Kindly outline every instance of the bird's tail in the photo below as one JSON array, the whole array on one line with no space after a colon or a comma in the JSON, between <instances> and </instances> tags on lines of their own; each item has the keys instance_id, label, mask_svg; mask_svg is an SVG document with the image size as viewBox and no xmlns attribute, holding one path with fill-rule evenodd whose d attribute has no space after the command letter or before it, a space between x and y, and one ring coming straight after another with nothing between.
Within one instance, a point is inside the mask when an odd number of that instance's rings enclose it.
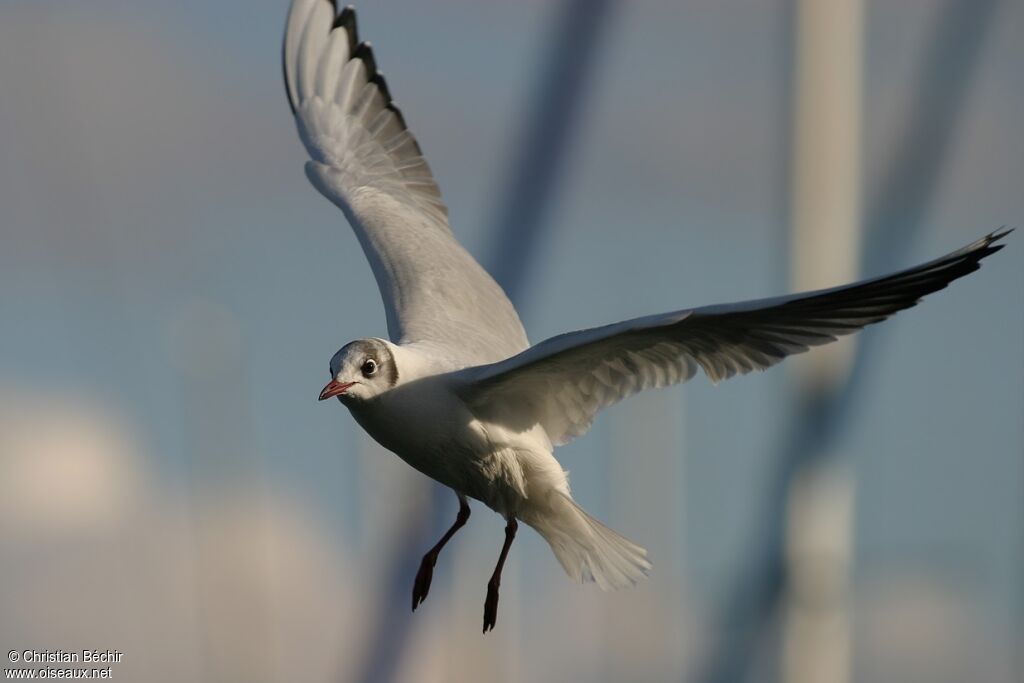
<instances>
[{"instance_id":1,"label":"bird's tail","mask_svg":"<svg viewBox=\"0 0 1024 683\"><path fill-rule=\"evenodd\" d=\"M522 520L537 530L549 544L557 558L570 578L580 583L594 580L603 591L632 585L648 574L651 567L645 550L590 516L567 495L560 492L552 492L549 502L550 506L543 515L527 515Z\"/></svg>"}]
</instances>

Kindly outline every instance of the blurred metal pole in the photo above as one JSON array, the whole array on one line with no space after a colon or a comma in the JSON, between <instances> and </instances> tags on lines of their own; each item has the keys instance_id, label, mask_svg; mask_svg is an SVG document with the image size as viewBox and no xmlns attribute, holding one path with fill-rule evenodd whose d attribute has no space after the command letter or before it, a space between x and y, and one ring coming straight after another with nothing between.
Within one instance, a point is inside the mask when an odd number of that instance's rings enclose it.
<instances>
[{"instance_id":1,"label":"blurred metal pole","mask_svg":"<svg viewBox=\"0 0 1024 683\"><path fill-rule=\"evenodd\" d=\"M935 25L922 57L920 72L910 88L909 105L900 129L899 144L866 204L866 247L862 252L865 273L883 273L904 260L913 238L921 231L922 218L936 189L941 172L987 32L992 26L999 0L949 0L935 11ZM801 405L777 456L778 467L766 495L767 510L759 517L767 520L726 608L720 637L695 679L709 683L732 683L746 679L762 640L777 613L780 598L789 579L785 564L786 515L791 487L805 467L836 453L832 446L841 435L851 408L860 397L870 369L871 352L883 327L861 332L848 379L835 390L824 390L801 398Z\"/></svg>"},{"instance_id":2,"label":"blurred metal pole","mask_svg":"<svg viewBox=\"0 0 1024 683\"><path fill-rule=\"evenodd\" d=\"M510 167L509 177L504 187L508 188L494 216L494 228L497 239L495 250L489 262L490 271L515 304L521 303L522 287L545 225L547 211L556 192L578 122L593 69L598 47L612 16L613 0L563 0L551 38L548 56L515 149L520 152Z\"/></svg>"},{"instance_id":3,"label":"blurred metal pole","mask_svg":"<svg viewBox=\"0 0 1024 683\"><path fill-rule=\"evenodd\" d=\"M560 172L570 147L571 133L578 117L601 37L610 17L613 0L564 0L559 8L548 57L522 129L514 142L514 148L522 151L510 166L511 172L495 218L496 249L485 264L516 306L522 306L522 289L544 227L548 208L557 188ZM450 524L456 508L454 497L441 485L431 485L431 494L423 516L430 520L430 533L419 515L413 515L398 536L398 545L392 551L391 569L381 600L380 617L369 643L367 656L357 673L357 680L367 683L378 683L394 680L408 639L411 623L409 609L412 581L423 553Z\"/></svg>"},{"instance_id":4,"label":"blurred metal pole","mask_svg":"<svg viewBox=\"0 0 1024 683\"><path fill-rule=\"evenodd\" d=\"M861 190L863 18L863 0L797 1L792 184L791 284L793 292L821 289L858 279L861 226ZM785 528L784 572L789 579L783 587L781 677L785 683L847 683L850 674L849 563L852 544L852 514L855 485L851 473L821 452L821 462L804 467L789 486ZM791 361L797 377L797 391L805 400L839 391L850 371L856 337L848 338Z\"/></svg>"}]
</instances>

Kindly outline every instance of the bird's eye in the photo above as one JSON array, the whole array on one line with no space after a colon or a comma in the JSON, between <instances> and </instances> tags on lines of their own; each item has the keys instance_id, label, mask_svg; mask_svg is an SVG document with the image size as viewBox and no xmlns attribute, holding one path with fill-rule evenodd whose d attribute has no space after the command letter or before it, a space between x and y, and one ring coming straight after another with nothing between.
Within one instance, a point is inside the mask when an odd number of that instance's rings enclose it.
<instances>
[{"instance_id":1,"label":"bird's eye","mask_svg":"<svg viewBox=\"0 0 1024 683\"><path fill-rule=\"evenodd\" d=\"M376 361L372 359L367 359L363 364L361 370L364 376L368 377L376 373L378 366Z\"/></svg>"}]
</instances>

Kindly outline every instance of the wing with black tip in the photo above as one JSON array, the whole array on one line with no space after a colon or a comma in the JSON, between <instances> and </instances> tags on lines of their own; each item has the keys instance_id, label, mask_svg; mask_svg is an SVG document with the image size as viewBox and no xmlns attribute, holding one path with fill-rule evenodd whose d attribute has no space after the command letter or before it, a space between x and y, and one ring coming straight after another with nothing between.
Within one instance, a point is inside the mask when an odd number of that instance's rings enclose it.
<instances>
[{"instance_id":1,"label":"wing with black tip","mask_svg":"<svg viewBox=\"0 0 1024 683\"><path fill-rule=\"evenodd\" d=\"M502 362L463 371L460 393L478 417L521 432L540 424L556 446L584 433L601 410L640 391L685 382L701 369L713 382L773 366L786 357L838 339L916 305L921 298L980 268L980 261L1003 247L995 243L1010 232L1002 229L944 257L898 273L837 288L782 297L692 309L640 318L554 337Z\"/></svg>"},{"instance_id":2,"label":"wing with black tip","mask_svg":"<svg viewBox=\"0 0 1024 683\"><path fill-rule=\"evenodd\" d=\"M394 342L435 342L448 348L467 364L493 361L521 351L528 344L519 318L502 290L452 235L439 188L415 138L392 100L383 76L378 72L370 43L359 42L354 9L347 7L339 14L333 0L292 0L284 41L283 64L287 93L303 143L312 157L305 167L312 184L344 212L357 235L375 275L385 304L389 333Z\"/></svg>"}]
</instances>

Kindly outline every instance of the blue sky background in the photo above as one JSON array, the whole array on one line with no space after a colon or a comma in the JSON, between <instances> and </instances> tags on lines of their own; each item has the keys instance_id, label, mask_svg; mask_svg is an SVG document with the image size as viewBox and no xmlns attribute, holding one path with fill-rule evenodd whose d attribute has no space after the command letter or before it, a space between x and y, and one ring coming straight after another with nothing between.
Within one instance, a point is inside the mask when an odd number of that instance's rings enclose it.
<instances>
[{"instance_id":1,"label":"blue sky background","mask_svg":"<svg viewBox=\"0 0 1024 683\"><path fill-rule=\"evenodd\" d=\"M0 389L0 613L0 644L15 648L99 647L127 651L123 674L144 680L345 680L354 675L379 599L380 580L405 517L421 508L425 489L416 473L369 442L342 408L314 401L334 350L353 338L385 335L384 317L369 269L342 215L310 187L280 80L279 52L286 2L114 2L47 4L9 0L0 7ZM788 287L786 40L778 2L619 2L572 136L568 163L522 302L522 316L533 342L564 331L664 310L784 293ZM1024 641L1024 239L1019 232L981 270L883 326L863 397L851 414L839 449L856 487L852 590L855 680L1013 680ZM704 379L628 402L602 416L589 435L558 451L583 506L651 550L656 573L634 591L611 595L569 583L538 536L525 532L514 548L498 632L481 642L477 630L484 585L500 543L502 521L481 506L438 569L438 587L411 626L415 680L539 679L680 680L716 637L718 614L762 527L762 496L792 403L793 375L781 368L713 387ZM553 20L550 3L376 0L360 5L359 23L444 192L455 232L475 255L488 254L495 237L487 233ZM930 259L1024 216L1024 92L1020 79L1024 6L1005 1L988 33L920 235L902 266ZM936 3L876 0L866 4L864 185L871 192L891 157Z\"/></svg>"}]
</instances>

